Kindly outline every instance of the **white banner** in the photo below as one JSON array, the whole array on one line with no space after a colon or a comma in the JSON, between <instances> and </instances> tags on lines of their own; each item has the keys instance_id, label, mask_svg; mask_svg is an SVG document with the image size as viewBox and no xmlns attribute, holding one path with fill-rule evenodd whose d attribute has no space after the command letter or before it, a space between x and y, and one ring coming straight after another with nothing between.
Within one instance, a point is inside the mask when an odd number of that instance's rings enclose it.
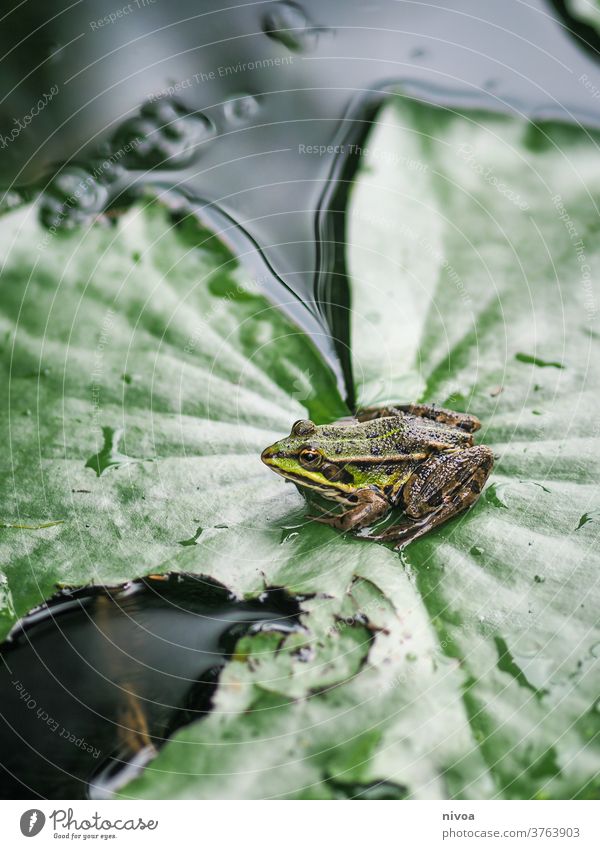
<instances>
[{"instance_id":1,"label":"white banner","mask_svg":"<svg viewBox=\"0 0 600 849\"><path fill-rule=\"evenodd\" d=\"M595 801L506 801L458 802L417 801L198 801L31 802L0 801L2 847L66 845L67 841L81 845L158 846L174 848L206 846L214 847L239 845L240 849L268 849L276 843L286 849L307 849L312 845L328 847L366 847L383 843L384 848L433 849L437 847L542 847L592 849L600 847L600 804Z\"/></svg>"}]
</instances>

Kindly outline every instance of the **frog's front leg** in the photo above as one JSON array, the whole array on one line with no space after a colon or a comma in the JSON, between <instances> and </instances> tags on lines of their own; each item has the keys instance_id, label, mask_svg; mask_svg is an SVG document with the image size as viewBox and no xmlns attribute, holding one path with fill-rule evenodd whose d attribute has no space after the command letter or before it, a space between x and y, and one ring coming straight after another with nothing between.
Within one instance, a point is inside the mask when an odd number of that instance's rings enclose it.
<instances>
[{"instance_id":1,"label":"frog's front leg","mask_svg":"<svg viewBox=\"0 0 600 849\"><path fill-rule=\"evenodd\" d=\"M343 531L355 531L372 524L385 515L390 509L390 504L383 494L375 487L370 487L358 490L347 498L347 502L355 505L341 514L330 516L310 517L317 521L331 526Z\"/></svg>"},{"instance_id":2,"label":"frog's front leg","mask_svg":"<svg viewBox=\"0 0 600 849\"><path fill-rule=\"evenodd\" d=\"M367 421L378 418L408 414L433 420L451 426L459 428L471 434L480 429L481 424L478 418L470 414L458 412L430 404L413 404L401 405L389 404L383 406L366 408L358 411L355 418L361 422Z\"/></svg>"},{"instance_id":3,"label":"frog's front leg","mask_svg":"<svg viewBox=\"0 0 600 849\"><path fill-rule=\"evenodd\" d=\"M493 452L486 446L478 445L459 451L452 451L432 456L408 479L401 493L401 505L411 521L392 526L373 539L399 543L395 548L400 548L461 512L474 503L478 498L492 469L494 460Z\"/></svg>"}]
</instances>

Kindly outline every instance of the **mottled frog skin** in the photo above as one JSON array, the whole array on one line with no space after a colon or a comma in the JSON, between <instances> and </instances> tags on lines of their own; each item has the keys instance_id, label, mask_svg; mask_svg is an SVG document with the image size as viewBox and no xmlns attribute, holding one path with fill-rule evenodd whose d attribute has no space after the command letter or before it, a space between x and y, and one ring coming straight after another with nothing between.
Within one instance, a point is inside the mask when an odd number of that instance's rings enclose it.
<instances>
[{"instance_id":1,"label":"mottled frog skin","mask_svg":"<svg viewBox=\"0 0 600 849\"><path fill-rule=\"evenodd\" d=\"M491 449L483 445L474 445L472 435L481 425L474 416L428 405L389 405L362 410L354 418L319 427L309 420L296 421L289 436L266 448L261 455L263 462L276 472L300 486L337 502L345 508L342 512L312 518L344 531L360 531L362 536L396 543L396 548L400 548L469 507L477 500L493 467L494 457ZM401 521L377 535L366 533L365 529L384 517L394 507L402 508L404 514Z\"/></svg>"}]
</instances>

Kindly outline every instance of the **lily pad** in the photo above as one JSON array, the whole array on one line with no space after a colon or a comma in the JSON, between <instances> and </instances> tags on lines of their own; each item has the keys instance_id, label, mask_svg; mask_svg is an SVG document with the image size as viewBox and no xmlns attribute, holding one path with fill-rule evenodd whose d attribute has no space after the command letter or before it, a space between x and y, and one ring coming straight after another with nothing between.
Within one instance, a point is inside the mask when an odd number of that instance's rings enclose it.
<instances>
[{"instance_id":1,"label":"lily pad","mask_svg":"<svg viewBox=\"0 0 600 849\"><path fill-rule=\"evenodd\" d=\"M178 227L158 204L135 207L108 229L94 228L44 240L33 209L15 210L2 220L3 282L0 319L3 335L5 443L4 522L34 525L61 519L63 524L36 530L0 528L4 625L51 593L55 583L116 582L150 572L183 571L213 576L240 594L255 594L271 584L302 595L306 633L273 645L267 633L242 640L221 678L211 716L182 730L121 794L128 798L341 798L382 791L396 798L555 798L598 795L597 696L598 523L579 519L597 506L599 373L595 289L586 277L565 213L583 242L586 265L598 268L595 139L570 127L540 127L482 114L463 116L398 99L381 112L350 202L348 238L353 300L352 345L358 394L362 402L423 399L474 412L484 421L480 438L497 453L493 497L399 553L307 521L301 495L260 464L259 452L303 416L322 422L347 414L329 372L304 334L255 292L248 275L217 239L190 222ZM120 463L99 476L85 461L103 451L102 427L123 431L119 453L153 462ZM519 351L565 368L541 368L515 359Z\"/></svg>"}]
</instances>

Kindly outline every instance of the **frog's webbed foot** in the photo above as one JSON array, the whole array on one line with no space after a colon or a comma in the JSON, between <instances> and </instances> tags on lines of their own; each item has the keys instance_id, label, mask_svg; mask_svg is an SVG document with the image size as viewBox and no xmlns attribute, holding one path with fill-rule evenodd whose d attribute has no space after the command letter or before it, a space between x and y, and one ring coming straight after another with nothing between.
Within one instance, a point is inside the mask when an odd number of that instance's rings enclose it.
<instances>
[{"instance_id":1,"label":"frog's webbed foot","mask_svg":"<svg viewBox=\"0 0 600 849\"><path fill-rule=\"evenodd\" d=\"M398 549L428 532L469 507L477 500L493 467L494 458L491 450L486 446L474 446L459 452L448 452L430 457L408 480L402 493L402 500L405 511L410 520L390 527L380 534L372 537L380 541L395 542Z\"/></svg>"},{"instance_id":2,"label":"frog's webbed foot","mask_svg":"<svg viewBox=\"0 0 600 849\"><path fill-rule=\"evenodd\" d=\"M330 516L324 515L317 517L310 517L317 521L326 524L343 531L355 531L372 524L385 515L390 510L390 505L386 498L376 489L367 488L359 490L347 499L356 505L342 513Z\"/></svg>"},{"instance_id":3,"label":"frog's webbed foot","mask_svg":"<svg viewBox=\"0 0 600 849\"><path fill-rule=\"evenodd\" d=\"M414 540L423 535L433 528L438 522L434 522L435 514L430 514L427 518L420 521L414 521L400 522L391 526L384 531L378 534L363 534L362 536L365 538L382 542L396 543L395 549L399 550Z\"/></svg>"},{"instance_id":4,"label":"frog's webbed foot","mask_svg":"<svg viewBox=\"0 0 600 849\"><path fill-rule=\"evenodd\" d=\"M393 416L400 416L407 413L411 415L429 419L451 426L456 427L470 433L477 431L481 426L479 419L471 414L462 413L433 405L423 404L413 404L401 405L390 404L379 407L370 407L358 411L355 417L360 423L378 418Z\"/></svg>"}]
</instances>

